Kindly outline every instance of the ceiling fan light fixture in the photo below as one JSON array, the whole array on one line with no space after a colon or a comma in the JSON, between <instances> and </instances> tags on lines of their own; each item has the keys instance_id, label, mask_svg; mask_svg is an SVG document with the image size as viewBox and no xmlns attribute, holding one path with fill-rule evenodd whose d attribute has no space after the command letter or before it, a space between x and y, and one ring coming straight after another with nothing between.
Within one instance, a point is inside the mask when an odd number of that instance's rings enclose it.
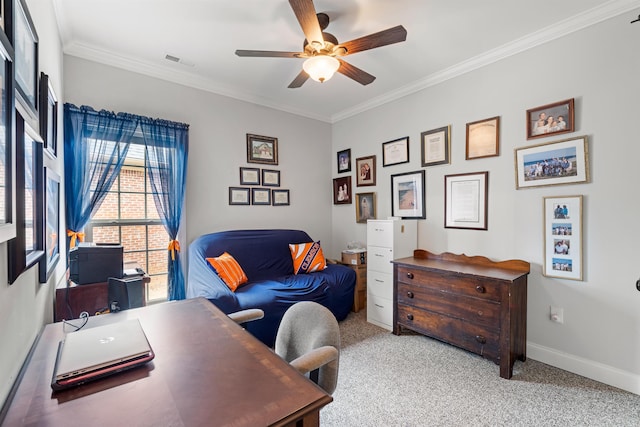
<instances>
[{"instance_id":1,"label":"ceiling fan light fixture","mask_svg":"<svg viewBox=\"0 0 640 427\"><path fill-rule=\"evenodd\" d=\"M340 66L340 62L334 57L326 55L317 55L319 56L314 56L306 60L303 64L303 69L312 79L321 83L330 79Z\"/></svg>"}]
</instances>

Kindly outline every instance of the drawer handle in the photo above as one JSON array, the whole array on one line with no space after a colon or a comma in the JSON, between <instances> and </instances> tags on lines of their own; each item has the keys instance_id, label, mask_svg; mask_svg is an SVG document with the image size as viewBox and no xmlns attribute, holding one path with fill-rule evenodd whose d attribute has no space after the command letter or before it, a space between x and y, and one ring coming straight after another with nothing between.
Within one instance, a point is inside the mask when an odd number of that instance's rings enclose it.
<instances>
[{"instance_id":1,"label":"drawer handle","mask_svg":"<svg viewBox=\"0 0 640 427\"><path fill-rule=\"evenodd\" d=\"M485 344L486 342L486 338L480 335L478 335L475 337L478 342L482 344Z\"/></svg>"},{"instance_id":2,"label":"drawer handle","mask_svg":"<svg viewBox=\"0 0 640 427\"><path fill-rule=\"evenodd\" d=\"M414 274L410 272L408 272L406 276L408 277L406 278L412 279L414 278Z\"/></svg>"},{"instance_id":3,"label":"drawer handle","mask_svg":"<svg viewBox=\"0 0 640 427\"><path fill-rule=\"evenodd\" d=\"M407 319L411 321L415 320L414 319L414 318L413 314L407 314Z\"/></svg>"},{"instance_id":4,"label":"drawer handle","mask_svg":"<svg viewBox=\"0 0 640 427\"><path fill-rule=\"evenodd\" d=\"M476 288L475 288L478 293L485 293L486 291L485 287L481 285L477 285Z\"/></svg>"},{"instance_id":5,"label":"drawer handle","mask_svg":"<svg viewBox=\"0 0 640 427\"><path fill-rule=\"evenodd\" d=\"M412 299L413 297L414 299L414 295L413 292L409 291L407 293L407 297Z\"/></svg>"}]
</instances>

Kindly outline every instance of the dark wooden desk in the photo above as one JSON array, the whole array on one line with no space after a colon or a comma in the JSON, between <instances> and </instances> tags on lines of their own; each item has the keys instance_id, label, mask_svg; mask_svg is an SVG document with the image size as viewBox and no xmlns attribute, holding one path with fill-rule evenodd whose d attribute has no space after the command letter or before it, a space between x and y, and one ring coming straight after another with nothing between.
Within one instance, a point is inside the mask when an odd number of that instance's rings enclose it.
<instances>
[{"instance_id":1,"label":"dark wooden desk","mask_svg":"<svg viewBox=\"0 0 640 427\"><path fill-rule=\"evenodd\" d=\"M86 328L138 317L157 356L147 365L69 390L53 393L50 386L58 342L64 337L62 322L45 326L2 425L19 425L82 426L95 425L182 426L318 426L320 409L332 401L332 397L304 377L267 347L231 320L206 299L191 299L165 303L90 318Z\"/></svg>"}]
</instances>

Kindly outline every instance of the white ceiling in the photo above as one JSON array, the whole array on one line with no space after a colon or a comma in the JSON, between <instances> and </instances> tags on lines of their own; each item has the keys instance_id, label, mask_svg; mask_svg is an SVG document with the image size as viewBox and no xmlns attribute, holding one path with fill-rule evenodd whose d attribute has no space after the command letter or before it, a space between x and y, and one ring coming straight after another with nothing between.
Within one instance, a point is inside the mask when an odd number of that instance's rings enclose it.
<instances>
[{"instance_id":1,"label":"white ceiling","mask_svg":"<svg viewBox=\"0 0 640 427\"><path fill-rule=\"evenodd\" d=\"M373 83L363 86L340 74L322 84L309 80L299 89L287 89L288 85L301 70L303 60L284 58L242 58L234 55L235 49L301 51L304 38L302 31L287 0L54 0L65 53L313 118L333 122L367 109L617 15L637 9L640 5L638 0L318 0L314 1L316 12L325 12L332 18L327 31L344 42L401 24L408 30L408 41L346 56L345 60L377 77ZM167 54L181 58L180 64L164 59Z\"/></svg>"}]
</instances>

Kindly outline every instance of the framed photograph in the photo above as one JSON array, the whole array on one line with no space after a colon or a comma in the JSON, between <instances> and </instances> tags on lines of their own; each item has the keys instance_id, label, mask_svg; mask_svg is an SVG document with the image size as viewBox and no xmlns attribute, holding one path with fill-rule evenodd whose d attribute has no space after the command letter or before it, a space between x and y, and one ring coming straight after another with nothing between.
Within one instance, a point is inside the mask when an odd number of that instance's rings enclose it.
<instances>
[{"instance_id":1,"label":"framed photograph","mask_svg":"<svg viewBox=\"0 0 640 427\"><path fill-rule=\"evenodd\" d=\"M16 152L14 132L14 122L15 100L13 87L13 50L5 34L0 30L0 86L3 90L0 90L0 242L4 242L14 238L17 232L16 211L16 180L14 175L16 170Z\"/></svg>"},{"instance_id":2,"label":"framed photograph","mask_svg":"<svg viewBox=\"0 0 640 427\"><path fill-rule=\"evenodd\" d=\"M20 113L16 111L16 222L17 226L15 238L8 242L8 282L12 285L22 273L40 261L44 253L44 211L45 201L43 155L43 144L40 136L25 120Z\"/></svg>"},{"instance_id":3,"label":"framed photograph","mask_svg":"<svg viewBox=\"0 0 640 427\"><path fill-rule=\"evenodd\" d=\"M425 170L392 175L391 180L392 216L396 216L405 219L426 219L425 198Z\"/></svg>"},{"instance_id":4,"label":"framed photograph","mask_svg":"<svg viewBox=\"0 0 640 427\"><path fill-rule=\"evenodd\" d=\"M334 204L352 204L351 191L351 176L350 176L333 179L333 196Z\"/></svg>"},{"instance_id":5,"label":"framed photograph","mask_svg":"<svg viewBox=\"0 0 640 427\"><path fill-rule=\"evenodd\" d=\"M576 280L582 280L583 263L582 258L582 195L576 196L544 197L544 263L543 272L544 276Z\"/></svg>"},{"instance_id":6,"label":"framed photograph","mask_svg":"<svg viewBox=\"0 0 640 427\"><path fill-rule=\"evenodd\" d=\"M229 187L229 205L250 205L250 188L234 187Z\"/></svg>"},{"instance_id":7,"label":"framed photograph","mask_svg":"<svg viewBox=\"0 0 640 427\"><path fill-rule=\"evenodd\" d=\"M540 144L523 148L515 149L516 189L540 186L589 182L588 143L586 135L575 138Z\"/></svg>"},{"instance_id":8,"label":"framed photograph","mask_svg":"<svg viewBox=\"0 0 640 427\"><path fill-rule=\"evenodd\" d=\"M445 228L459 228L464 229L487 230L488 185L488 171L481 172L449 175L445 175Z\"/></svg>"},{"instance_id":9,"label":"framed photograph","mask_svg":"<svg viewBox=\"0 0 640 427\"><path fill-rule=\"evenodd\" d=\"M15 76L16 88L18 93L28 108L32 111L34 118L36 118L38 90L37 92L38 76L38 37L25 0L15 0L15 6L14 23L15 27L14 32L15 62Z\"/></svg>"},{"instance_id":10,"label":"framed photograph","mask_svg":"<svg viewBox=\"0 0 640 427\"><path fill-rule=\"evenodd\" d=\"M290 205L290 190L276 189L271 190L272 194L272 206L286 206Z\"/></svg>"},{"instance_id":11,"label":"framed photograph","mask_svg":"<svg viewBox=\"0 0 640 427\"><path fill-rule=\"evenodd\" d=\"M262 186L280 187L280 171L276 170L272 170L262 169Z\"/></svg>"},{"instance_id":12,"label":"framed photograph","mask_svg":"<svg viewBox=\"0 0 640 427\"><path fill-rule=\"evenodd\" d=\"M367 193L356 193L356 223L367 223L367 220L377 218L376 211L376 192L371 192Z\"/></svg>"},{"instance_id":13,"label":"framed photograph","mask_svg":"<svg viewBox=\"0 0 640 427\"><path fill-rule=\"evenodd\" d=\"M45 250L45 254L41 259L39 265L39 279L40 283L46 283L50 277L60 258L60 243L59 232L60 220L59 216L60 196L60 176L49 168L45 168L45 239L44 244Z\"/></svg>"},{"instance_id":14,"label":"framed photograph","mask_svg":"<svg viewBox=\"0 0 640 427\"><path fill-rule=\"evenodd\" d=\"M451 146L450 139L451 125L427 131L421 133L421 142L422 164L423 167L445 164L450 164L451 162L450 158Z\"/></svg>"},{"instance_id":15,"label":"framed photograph","mask_svg":"<svg viewBox=\"0 0 640 427\"><path fill-rule=\"evenodd\" d=\"M254 168L240 167L240 185L260 185L260 168Z\"/></svg>"},{"instance_id":16,"label":"framed photograph","mask_svg":"<svg viewBox=\"0 0 640 427\"><path fill-rule=\"evenodd\" d=\"M44 152L54 159L57 155L58 112L58 101L48 76L47 74L41 72L40 77L39 119L41 135L44 141Z\"/></svg>"},{"instance_id":17,"label":"framed photograph","mask_svg":"<svg viewBox=\"0 0 640 427\"><path fill-rule=\"evenodd\" d=\"M271 205L271 190L262 188L252 188L252 205Z\"/></svg>"},{"instance_id":18,"label":"framed photograph","mask_svg":"<svg viewBox=\"0 0 640 427\"><path fill-rule=\"evenodd\" d=\"M247 163L256 163L278 165L278 143L277 138L250 134L247 134Z\"/></svg>"},{"instance_id":19,"label":"framed photograph","mask_svg":"<svg viewBox=\"0 0 640 427\"><path fill-rule=\"evenodd\" d=\"M374 154L373 156L363 157L356 159L357 186L374 186L376 183L376 157Z\"/></svg>"},{"instance_id":20,"label":"framed photograph","mask_svg":"<svg viewBox=\"0 0 640 427\"><path fill-rule=\"evenodd\" d=\"M565 133L573 132L575 128L574 105L574 99L573 98L527 110L526 114L527 126L527 139L531 139L560 134Z\"/></svg>"},{"instance_id":21,"label":"framed photograph","mask_svg":"<svg viewBox=\"0 0 640 427\"><path fill-rule=\"evenodd\" d=\"M409 155L409 136L390 141L382 144L383 160L383 167L410 162Z\"/></svg>"},{"instance_id":22,"label":"framed photograph","mask_svg":"<svg viewBox=\"0 0 640 427\"><path fill-rule=\"evenodd\" d=\"M499 156L499 133L500 117L493 117L491 118L482 120L466 124L466 160L479 158Z\"/></svg>"},{"instance_id":23,"label":"framed photograph","mask_svg":"<svg viewBox=\"0 0 640 427\"><path fill-rule=\"evenodd\" d=\"M342 173L351 171L351 149L345 149L337 153L337 169L338 173Z\"/></svg>"}]
</instances>

